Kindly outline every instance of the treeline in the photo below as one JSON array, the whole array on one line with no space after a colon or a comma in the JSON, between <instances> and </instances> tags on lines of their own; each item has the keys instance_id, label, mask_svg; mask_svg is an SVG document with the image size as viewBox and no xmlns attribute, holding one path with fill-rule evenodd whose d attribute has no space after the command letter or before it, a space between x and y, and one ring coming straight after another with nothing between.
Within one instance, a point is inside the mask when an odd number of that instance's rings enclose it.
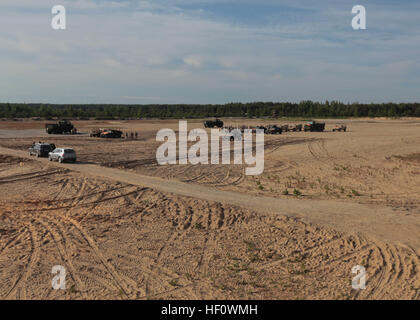
<instances>
[{"instance_id":1,"label":"treeline","mask_svg":"<svg viewBox=\"0 0 420 320\"><path fill-rule=\"evenodd\" d=\"M331 118L352 117L420 117L420 103L406 103L362 104L358 103L346 104L335 101L322 103L309 101L303 101L299 103L283 103L265 102L243 103L231 103L220 105L96 105L68 105L0 103L0 118L42 118L46 119L59 118L82 119L128 119L151 118L193 118L226 117L300 117L308 118L317 117Z\"/></svg>"}]
</instances>

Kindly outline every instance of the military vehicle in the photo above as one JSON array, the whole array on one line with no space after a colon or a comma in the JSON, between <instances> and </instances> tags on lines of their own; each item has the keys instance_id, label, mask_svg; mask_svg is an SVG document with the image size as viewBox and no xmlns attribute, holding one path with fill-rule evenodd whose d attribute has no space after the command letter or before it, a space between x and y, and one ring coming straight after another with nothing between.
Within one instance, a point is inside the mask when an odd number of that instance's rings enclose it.
<instances>
[{"instance_id":1,"label":"military vehicle","mask_svg":"<svg viewBox=\"0 0 420 320\"><path fill-rule=\"evenodd\" d=\"M50 123L45 125L46 131L49 134L76 134L77 130L70 121L66 120L64 120L54 124Z\"/></svg>"},{"instance_id":2,"label":"military vehicle","mask_svg":"<svg viewBox=\"0 0 420 320\"><path fill-rule=\"evenodd\" d=\"M342 132L340 131L346 132L347 128L345 125L337 125L331 130L334 132Z\"/></svg>"},{"instance_id":3,"label":"military vehicle","mask_svg":"<svg viewBox=\"0 0 420 320\"><path fill-rule=\"evenodd\" d=\"M222 128L224 124L223 121L219 120L220 119L215 119L215 121L210 120L204 121L204 127L207 128Z\"/></svg>"},{"instance_id":4,"label":"military vehicle","mask_svg":"<svg viewBox=\"0 0 420 320\"><path fill-rule=\"evenodd\" d=\"M303 131L302 130L303 127L302 124L296 124L298 125L293 125L288 127L288 131L297 132Z\"/></svg>"},{"instance_id":5,"label":"military vehicle","mask_svg":"<svg viewBox=\"0 0 420 320\"><path fill-rule=\"evenodd\" d=\"M283 131L282 128L276 125L269 125L266 130L265 133L268 134L282 134Z\"/></svg>"},{"instance_id":6,"label":"military vehicle","mask_svg":"<svg viewBox=\"0 0 420 320\"><path fill-rule=\"evenodd\" d=\"M289 130L289 125L285 124L287 125L282 125L281 128L283 132L288 132Z\"/></svg>"},{"instance_id":7,"label":"military vehicle","mask_svg":"<svg viewBox=\"0 0 420 320\"><path fill-rule=\"evenodd\" d=\"M123 134L123 132L119 130L107 129L95 129L90 133L90 137L109 138L121 138Z\"/></svg>"},{"instance_id":8,"label":"military vehicle","mask_svg":"<svg viewBox=\"0 0 420 320\"><path fill-rule=\"evenodd\" d=\"M268 132L267 131L267 127L263 126L256 126L256 128L254 129L259 130L263 130L264 133Z\"/></svg>"},{"instance_id":9,"label":"military vehicle","mask_svg":"<svg viewBox=\"0 0 420 320\"><path fill-rule=\"evenodd\" d=\"M312 132L323 132L325 129L325 123L321 123L314 121L310 121L305 124L304 129L305 132L309 131Z\"/></svg>"}]
</instances>

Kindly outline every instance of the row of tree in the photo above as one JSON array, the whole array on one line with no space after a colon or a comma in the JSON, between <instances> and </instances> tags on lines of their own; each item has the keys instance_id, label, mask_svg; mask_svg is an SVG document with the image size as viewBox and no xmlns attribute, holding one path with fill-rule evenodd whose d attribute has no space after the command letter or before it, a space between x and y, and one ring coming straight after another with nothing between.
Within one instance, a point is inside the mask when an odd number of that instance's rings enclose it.
<instances>
[{"instance_id":1,"label":"row of tree","mask_svg":"<svg viewBox=\"0 0 420 320\"><path fill-rule=\"evenodd\" d=\"M299 103L291 103L285 102L281 103L267 102L241 103L231 103L220 105L189 105L185 104L179 105L68 105L0 103L0 118L43 118L47 119L56 118L86 119L90 118L99 119L127 119L150 118L197 118L220 117L301 117L309 118L314 117L336 118L343 117L420 117L420 103L406 103L362 104L358 103L346 104L335 101L322 103L309 101L303 101Z\"/></svg>"}]
</instances>

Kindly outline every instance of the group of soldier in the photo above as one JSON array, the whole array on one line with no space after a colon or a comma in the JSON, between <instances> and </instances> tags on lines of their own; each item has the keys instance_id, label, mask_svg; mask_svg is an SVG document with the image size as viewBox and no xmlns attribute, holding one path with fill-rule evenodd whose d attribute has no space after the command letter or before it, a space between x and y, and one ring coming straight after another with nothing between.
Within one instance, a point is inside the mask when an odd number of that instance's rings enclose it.
<instances>
[{"instance_id":1,"label":"group of soldier","mask_svg":"<svg viewBox=\"0 0 420 320\"><path fill-rule=\"evenodd\" d=\"M135 140L133 139L137 140L139 135L139 133L137 132L125 132L125 138L128 139Z\"/></svg>"}]
</instances>

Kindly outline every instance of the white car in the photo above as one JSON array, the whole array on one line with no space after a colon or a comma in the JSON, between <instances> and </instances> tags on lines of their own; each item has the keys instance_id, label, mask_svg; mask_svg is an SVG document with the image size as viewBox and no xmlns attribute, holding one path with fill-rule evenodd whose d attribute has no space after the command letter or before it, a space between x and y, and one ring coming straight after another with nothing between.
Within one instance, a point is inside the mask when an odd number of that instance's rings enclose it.
<instances>
[{"instance_id":1,"label":"white car","mask_svg":"<svg viewBox=\"0 0 420 320\"><path fill-rule=\"evenodd\" d=\"M61 163L64 162L71 162L75 163L76 161L76 154L74 150L69 148L58 148L49 153L48 157L49 161L57 160L57 161Z\"/></svg>"}]
</instances>

